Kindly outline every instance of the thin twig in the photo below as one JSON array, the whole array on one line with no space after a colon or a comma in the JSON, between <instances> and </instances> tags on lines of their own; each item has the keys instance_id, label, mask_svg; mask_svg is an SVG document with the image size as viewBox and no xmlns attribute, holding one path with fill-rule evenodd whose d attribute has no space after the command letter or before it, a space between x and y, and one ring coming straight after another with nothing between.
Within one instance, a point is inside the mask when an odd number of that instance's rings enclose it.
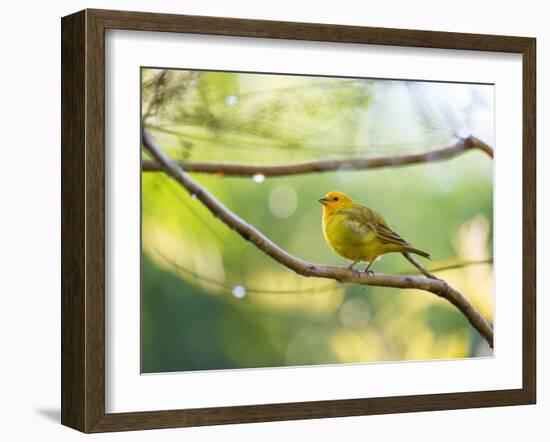
<instances>
[{"instance_id":1,"label":"thin twig","mask_svg":"<svg viewBox=\"0 0 550 442\"><path fill-rule=\"evenodd\" d=\"M162 102L162 96L159 96L159 91L160 87L164 84L166 78L167 72L166 70L162 70L153 81L153 86L154 90L153 97L150 101L148 106L146 110L144 111L142 119L145 123L153 113L153 109L157 106Z\"/></svg>"},{"instance_id":2,"label":"thin twig","mask_svg":"<svg viewBox=\"0 0 550 442\"><path fill-rule=\"evenodd\" d=\"M265 289L257 287L252 287L247 284L237 282L225 281L221 281L211 277L190 270L170 260L157 250L154 252L161 257L165 262L175 270L180 272L197 280L205 282L227 290L232 291L237 286L241 286L247 291L245 293L275 295L292 295L324 292L341 288L341 284L333 283L321 286L298 289L281 290Z\"/></svg>"},{"instance_id":3,"label":"thin twig","mask_svg":"<svg viewBox=\"0 0 550 442\"><path fill-rule=\"evenodd\" d=\"M323 265L308 262L294 256L282 249L253 226L249 224L228 209L208 191L194 180L166 155L148 131L143 130L142 139L144 147L162 167L163 171L178 182L207 207L214 216L241 235L246 240L284 266L303 276L325 278L343 282L373 286L425 290L446 299L458 308L474 327L486 340L492 348L493 342L493 331L491 326L469 302L463 295L442 280L415 276L404 276L384 274L368 274L340 267Z\"/></svg>"},{"instance_id":4,"label":"thin twig","mask_svg":"<svg viewBox=\"0 0 550 442\"><path fill-rule=\"evenodd\" d=\"M456 269L460 269L472 266L490 264L494 263L492 258L486 258L488 259L468 261L458 262L451 264L445 265L429 269L429 272L434 273L439 272Z\"/></svg>"},{"instance_id":5,"label":"thin twig","mask_svg":"<svg viewBox=\"0 0 550 442\"><path fill-rule=\"evenodd\" d=\"M410 262L425 276L432 279L439 279L432 273L425 268L411 253L407 252L402 252L403 256Z\"/></svg>"},{"instance_id":6,"label":"thin twig","mask_svg":"<svg viewBox=\"0 0 550 442\"><path fill-rule=\"evenodd\" d=\"M370 157L360 157L348 159L330 159L270 165L262 165L231 163L201 162L179 162L180 167L187 172L218 174L229 176L241 176L248 177L256 175L261 175L268 177L334 171L352 171L378 168L403 166L427 162L440 161L451 158L472 149L480 149L492 158L493 154L492 148L475 137L471 136L460 140L452 146L420 153L392 156ZM154 160L142 160L142 170L146 172L161 171L164 169Z\"/></svg>"}]
</instances>

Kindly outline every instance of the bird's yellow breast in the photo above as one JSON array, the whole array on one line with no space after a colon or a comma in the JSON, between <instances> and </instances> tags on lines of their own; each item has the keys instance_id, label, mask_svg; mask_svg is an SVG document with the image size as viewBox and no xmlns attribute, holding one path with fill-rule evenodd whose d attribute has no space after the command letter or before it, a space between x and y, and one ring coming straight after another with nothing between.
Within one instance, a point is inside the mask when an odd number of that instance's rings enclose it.
<instances>
[{"instance_id":1,"label":"bird's yellow breast","mask_svg":"<svg viewBox=\"0 0 550 442\"><path fill-rule=\"evenodd\" d=\"M356 261L370 261L378 255L374 238L374 234L369 230L368 225L359 223L348 218L345 213L336 212L324 214L323 219L323 231L326 241L334 252L343 257L349 260Z\"/></svg>"},{"instance_id":2,"label":"bird's yellow breast","mask_svg":"<svg viewBox=\"0 0 550 442\"><path fill-rule=\"evenodd\" d=\"M362 213L359 217L357 211L352 208L334 211L324 211L322 225L325 238L328 244L334 252L348 260L357 261L371 262L381 255L392 252L403 251L402 245L380 240L376 234L372 219Z\"/></svg>"}]
</instances>

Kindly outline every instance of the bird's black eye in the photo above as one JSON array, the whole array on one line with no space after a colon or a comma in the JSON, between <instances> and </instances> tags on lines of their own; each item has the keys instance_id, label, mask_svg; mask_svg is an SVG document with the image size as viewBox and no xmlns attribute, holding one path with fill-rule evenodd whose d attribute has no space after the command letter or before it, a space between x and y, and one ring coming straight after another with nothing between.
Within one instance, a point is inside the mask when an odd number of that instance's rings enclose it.
<instances>
[{"instance_id":1,"label":"bird's black eye","mask_svg":"<svg viewBox=\"0 0 550 442\"><path fill-rule=\"evenodd\" d=\"M338 197L334 197L333 199L334 201L338 201L340 199Z\"/></svg>"}]
</instances>

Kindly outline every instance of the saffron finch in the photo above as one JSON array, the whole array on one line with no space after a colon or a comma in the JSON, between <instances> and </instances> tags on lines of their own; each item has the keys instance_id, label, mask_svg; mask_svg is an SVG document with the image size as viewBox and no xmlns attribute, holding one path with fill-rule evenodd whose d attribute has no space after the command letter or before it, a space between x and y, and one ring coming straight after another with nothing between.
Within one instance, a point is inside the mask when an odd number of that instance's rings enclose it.
<instances>
[{"instance_id":1,"label":"saffron finch","mask_svg":"<svg viewBox=\"0 0 550 442\"><path fill-rule=\"evenodd\" d=\"M348 268L353 270L353 266L360 262L369 263L364 272L369 272L370 267L379 256L393 252L414 253L429 259L429 254L415 248L394 231L382 215L369 208L355 203L344 193L333 191L322 197L319 201L323 206L322 228L327 243L335 253L352 262Z\"/></svg>"}]
</instances>

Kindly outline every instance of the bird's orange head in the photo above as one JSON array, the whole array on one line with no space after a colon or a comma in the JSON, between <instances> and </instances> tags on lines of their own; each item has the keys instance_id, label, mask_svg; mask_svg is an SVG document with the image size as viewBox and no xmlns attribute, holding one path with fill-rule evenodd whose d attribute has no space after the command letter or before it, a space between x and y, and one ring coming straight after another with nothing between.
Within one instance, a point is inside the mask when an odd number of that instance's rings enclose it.
<instances>
[{"instance_id":1,"label":"bird's orange head","mask_svg":"<svg viewBox=\"0 0 550 442\"><path fill-rule=\"evenodd\" d=\"M333 191L328 193L318 201L324 206L324 210L328 212L332 212L348 208L353 205L353 201L345 194L337 191Z\"/></svg>"}]
</instances>

